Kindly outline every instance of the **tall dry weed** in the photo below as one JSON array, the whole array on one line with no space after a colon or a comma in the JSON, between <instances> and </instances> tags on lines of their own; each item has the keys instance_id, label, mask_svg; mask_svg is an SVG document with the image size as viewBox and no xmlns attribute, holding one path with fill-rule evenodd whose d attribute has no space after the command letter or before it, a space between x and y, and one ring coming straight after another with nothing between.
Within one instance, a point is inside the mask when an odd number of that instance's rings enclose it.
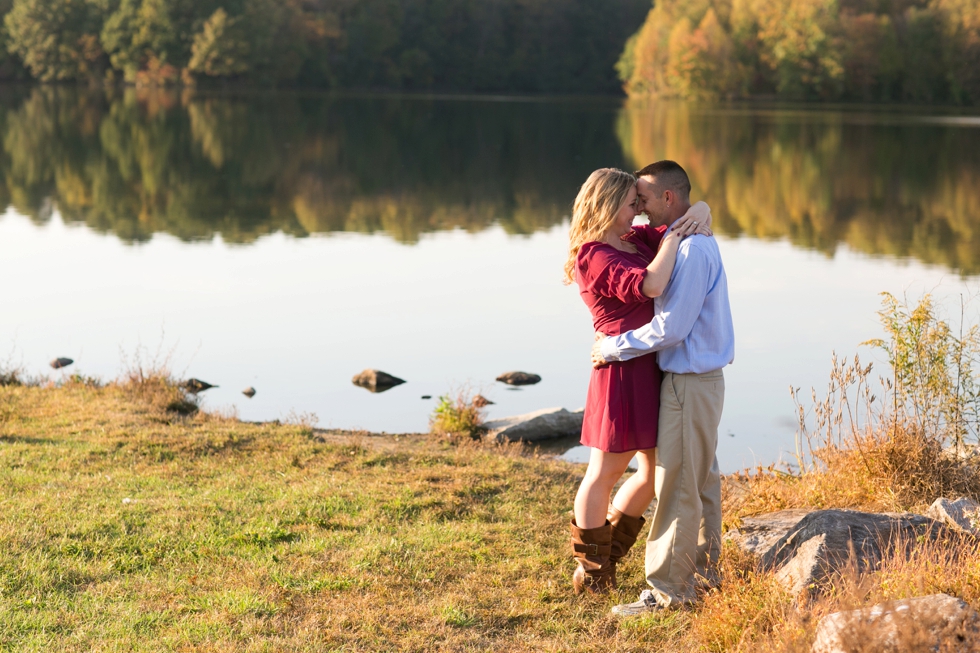
<instances>
[{"instance_id":1,"label":"tall dry weed","mask_svg":"<svg viewBox=\"0 0 980 653\"><path fill-rule=\"evenodd\" d=\"M174 376L170 367L173 351L162 353L162 345L153 355L149 355L144 347L140 346L131 355L122 353L123 371L114 384L133 400L149 407L158 412L182 415L191 415L198 411L199 407L196 396L189 394Z\"/></svg>"},{"instance_id":2,"label":"tall dry weed","mask_svg":"<svg viewBox=\"0 0 980 653\"><path fill-rule=\"evenodd\" d=\"M863 364L859 356L843 361L834 354L827 394L820 399L813 389L809 407L800 399L799 388L791 388L799 423L796 442L796 468L792 474L777 474L773 467L737 477L734 481L751 484L752 492L744 492L733 504L742 516L756 510L798 507L847 507L892 510L905 510L922 507L942 496L968 496L980 500L980 474L963 453L975 444L980 430L980 385L976 382L980 360L980 332L977 325L965 326L965 307L961 307L960 327L954 328L938 315L931 297L927 295L913 306L885 293L879 315L887 337L864 343L886 353L890 373L875 377L872 364Z\"/></svg>"}]
</instances>

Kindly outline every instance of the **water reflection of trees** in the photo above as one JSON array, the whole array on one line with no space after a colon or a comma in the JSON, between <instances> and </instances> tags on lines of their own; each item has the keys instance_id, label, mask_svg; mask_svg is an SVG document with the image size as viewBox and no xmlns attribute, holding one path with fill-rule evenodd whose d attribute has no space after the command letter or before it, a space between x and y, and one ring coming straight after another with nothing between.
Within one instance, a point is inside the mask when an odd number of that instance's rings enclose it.
<instances>
[{"instance_id":1,"label":"water reflection of trees","mask_svg":"<svg viewBox=\"0 0 980 653\"><path fill-rule=\"evenodd\" d=\"M872 117L840 112L770 112L708 109L682 104L633 102L620 113L617 130L627 156L637 165L664 158L677 159L689 170L696 193L710 201L722 232L763 238L789 238L794 244L831 253L840 242L870 254L914 258L971 273L980 271L980 130L923 123L902 115Z\"/></svg>"},{"instance_id":2,"label":"water reflection of trees","mask_svg":"<svg viewBox=\"0 0 980 653\"><path fill-rule=\"evenodd\" d=\"M384 232L403 242L415 242L422 233L454 228L477 231L498 223L511 233L529 233L558 224L567 215L578 186L594 167L674 158L688 167L697 193L712 202L721 232L764 238L788 238L798 245L831 253L840 241L871 254L910 256L973 274L980 269L980 130L918 123L900 114L887 118L840 112L797 112L720 110L673 103L630 103L620 111L607 101L543 102L441 101L412 98L346 98L276 94L234 97L128 92L91 93L62 88L5 89L0 102L0 203L44 223L56 208L65 218L136 243L162 231L186 240L208 239L219 233L229 242L246 243L268 233Z\"/></svg>"},{"instance_id":3,"label":"water reflection of trees","mask_svg":"<svg viewBox=\"0 0 980 653\"><path fill-rule=\"evenodd\" d=\"M557 224L566 215L577 187L595 161L622 165L622 153L611 133L615 107L608 102L543 103L453 102L416 99L338 98L267 94L243 98L189 96L162 92L88 93L56 88L36 88L14 101L1 101L0 201L43 223L56 207L67 221L80 222L130 241L147 240L154 232L166 232L188 240L209 238L217 233L230 242L247 242L276 230L299 236L320 232L385 232L404 242L414 242L422 233L459 227L474 232L496 223L512 233L529 233Z\"/></svg>"}]
</instances>

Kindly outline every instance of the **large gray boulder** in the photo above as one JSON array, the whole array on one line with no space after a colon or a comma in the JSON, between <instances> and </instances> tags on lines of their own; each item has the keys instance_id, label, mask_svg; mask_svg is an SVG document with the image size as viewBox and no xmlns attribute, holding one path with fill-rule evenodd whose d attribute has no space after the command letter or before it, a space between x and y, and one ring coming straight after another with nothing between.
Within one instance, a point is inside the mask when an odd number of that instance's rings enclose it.
<instances>
[{"instance_id":1,"label":"large gray boulder","mask_svg":"<svg viewBox=\"0 0 980 653\"><path fill-rule=\"evenodd\" d=\"M580 435L584 416L582 410L571 412L563 408L549 408L529 413L490 421L484 424L488 431L486 436L499 442L506 441L526 441L531 442L575 435Z\"/></svg>"},{"instance_id":2,"label":"large gray boulder","mask_svg":"<svg viewBox=\"0 0 980 653\"><path fill-rule=\"evenodd\" d=\"M877 605L866 609L832 613L819 621L812 653L905 652L931 651L960 652L977 651L978 626L980 615L962 600L945 594L938 594Z\"/></svg>"},{"instance_id":3,"label":"large gray boulder","mask_svg":"<svg viewBox=\"0 0 980 653\"><path fill-rule=\"evenodd\" d=\"M725 533L723 539L734 543L747 552L762 557L777 542L782 538L804 517L813 510L797 509L790 509L742 518L740 526Z\"/></svg>"},{"instance_id":4,"label":"large gray boulder","mask_svg":"<svg viewBox=\"0 0 980 653\"><path fill-rule=\"evenodd\" d=\"M962 497L954 501L944 498L937 499L926 512L927 516L951 527L974 535L980 535L980 504L966 497Z\"/></svg>"},{"instance_id":5,"label":"large gray boulder","mask_svg":"<svg viewBox=\"0 0 980 653\"><path fill-rule=\"evenodd\" d=\"M762 569L774 572L789 590L796 593L818 591L824 581L853 562L858 573L870 572L878 568L884 556L898 546L910 549L922 538L935 539L948 535L950 530L937 521L920 515L906 514L881 514L844 510L819 510L806 515L763 554L760 564Z\"/></svg>"}]
</instances>

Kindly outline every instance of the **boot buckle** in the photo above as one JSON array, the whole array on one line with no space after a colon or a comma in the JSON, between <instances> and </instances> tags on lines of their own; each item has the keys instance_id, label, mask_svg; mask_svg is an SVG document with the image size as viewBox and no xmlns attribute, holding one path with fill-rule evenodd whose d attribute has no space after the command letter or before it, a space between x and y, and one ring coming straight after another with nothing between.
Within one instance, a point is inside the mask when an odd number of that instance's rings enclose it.
<instances>
[{"instance_id":1,"label":"boot buckle","mask_svg":"<svg viewBox=\"0 0 980 653\"><path fill-rule=\"evenodd\" d=\"M599 555L598 546L598 545L594 543L590 543L589 545L588 543L589 550L588 555L597 556Z\"/></svg>"}]
</instances>

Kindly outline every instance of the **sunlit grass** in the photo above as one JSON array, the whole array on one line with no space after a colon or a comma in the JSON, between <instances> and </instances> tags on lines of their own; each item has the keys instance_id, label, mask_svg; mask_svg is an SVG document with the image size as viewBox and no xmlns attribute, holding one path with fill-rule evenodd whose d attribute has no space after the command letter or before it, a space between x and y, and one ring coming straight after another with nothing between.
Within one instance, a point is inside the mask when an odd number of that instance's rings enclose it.
<instances>
[{"instance_id":1,"label":"sunlit grass","mask_svg":"<svg viewBox=\"0 0 980 653\"><path fill-rule=\"evenodd\" d=\"M60 386L0 386L0 650L447 651L650 651L807 650L819 615L841 608L933 591L947 591L980 603L980 553L974 548L930 549L911 561L895 557L881 572L862 579L839 578L829 596L812 606L802 606L735 546L725 545L721 560L722 584L693 609L618 620L608 613L613 604L634 600L645 587L641 545L620 565L620 591L604 597L572 595L566 521L582 468L533 454L517 445L500 445L424 435L385 437L316 431L306 424L246 423L200 411L187 414L171 408L180 391L164 378L104 385L71 379ZM749 512L788 505L864 507L869 496L858 473L847 490L840 474L832 491L813 480L776 473L726 479L725 520L730 524Z\"/></svg>"}]
</instances>

